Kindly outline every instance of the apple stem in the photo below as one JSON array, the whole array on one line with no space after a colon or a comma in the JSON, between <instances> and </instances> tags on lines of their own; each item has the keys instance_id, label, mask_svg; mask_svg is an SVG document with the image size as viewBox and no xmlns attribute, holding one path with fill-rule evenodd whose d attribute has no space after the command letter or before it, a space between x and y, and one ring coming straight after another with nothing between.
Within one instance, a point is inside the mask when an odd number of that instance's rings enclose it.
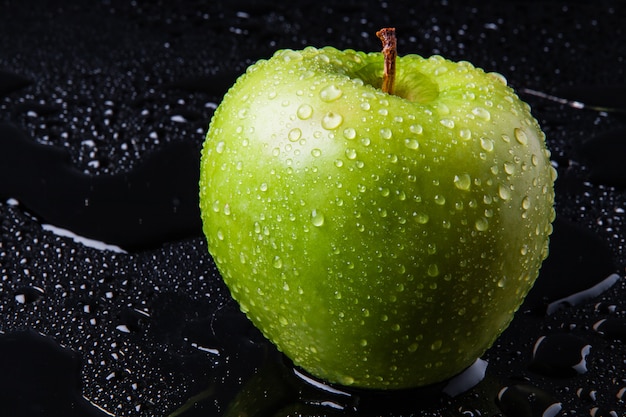
<instances>
[{"instance_id":1,"label":"apple stem","mask_svg":"<svg viewBox=\"0 0 626 417\"><path fill-rule=\"evenodd\" d=\"M393 94L396 70L397 42L395 32L395 28L384 28L376 32L376 36L381 40L383 47L382 51L384 58L384 67L382 85L382 91L389 94Z\"/></svg>"}]
</instances>

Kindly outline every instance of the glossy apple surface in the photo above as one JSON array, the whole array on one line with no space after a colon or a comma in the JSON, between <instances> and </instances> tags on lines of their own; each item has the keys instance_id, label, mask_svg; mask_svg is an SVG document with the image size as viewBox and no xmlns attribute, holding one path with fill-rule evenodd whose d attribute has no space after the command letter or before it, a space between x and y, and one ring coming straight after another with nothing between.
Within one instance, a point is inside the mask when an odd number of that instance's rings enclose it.
<instances>
[{"instance_id":1,"label":"glossy apple surface","mask_svg":"<svg viewBox=\"0 0 626 417\"><path fill-rule=\"evenodd\" d=\"M398 57L394 95L380 91L383 54L308 48L301 51L282 50L250 67L225 96L211 122L202 154L200 189L202 217L208 247L228 287L252 322L297 365L330 382L369 388L404 388L429 384L449 378L471 365L507 326L532 285L547 254L549 237L552 229L555 173L538 123L500 75L487 73L465 62L454 63L437 56L425 58L415 55Z\"/></svg>"}]
</instances>

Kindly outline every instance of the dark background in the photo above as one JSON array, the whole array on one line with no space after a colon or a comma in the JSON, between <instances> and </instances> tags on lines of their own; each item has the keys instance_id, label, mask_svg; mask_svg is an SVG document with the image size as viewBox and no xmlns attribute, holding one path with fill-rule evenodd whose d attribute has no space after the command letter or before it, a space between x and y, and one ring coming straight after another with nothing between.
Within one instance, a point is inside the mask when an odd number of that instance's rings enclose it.
<instances>
[{"instance_id":1,"label":"dark background","mask_svg":"<svg viewBox=\"0 0 626 417\"><path fill-rule=\"evenodd\" d=\"M355 1L278 3L267 1L28 1L0 0L0 416L135 416L308 415L541 416L547 408L568 415L622 416L626 411L622 398L626 382L626 314L623 309L624 283L605 278L623 276L626 197L626 111L624 3L604 1L392 2ZM536 286L509 329L483 358L489 361L486 378L469 392L451 398L439 386L393 393L350 390L338 395L305 382L239 313L216 272L201 235L196 191L199 152L210 118L228 88L247 66L277 49L327 45L370 51L380 49L374 32L384 26L397 27L400 54L440 55L501 73L532 107L544 130L558 172L555 234L549 259ZM114 246L94 247L60 235L59 228ZM597 291L558 301L600 283Z\"/></svg>"}]
</instances>

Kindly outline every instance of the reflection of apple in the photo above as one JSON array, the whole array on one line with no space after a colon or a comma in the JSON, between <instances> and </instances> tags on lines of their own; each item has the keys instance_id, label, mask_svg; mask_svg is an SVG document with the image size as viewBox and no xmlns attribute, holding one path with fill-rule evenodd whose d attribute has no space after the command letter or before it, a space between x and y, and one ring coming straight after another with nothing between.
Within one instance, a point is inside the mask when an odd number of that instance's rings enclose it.
<instances>
[{"instance_id":1,"label":"reflection of apple","mask_svg":"<svg viewBox=\"0 0 626 417\"><path fill-rule=\"evenodd\" d=\"M272 58L253 64L229 91L213 117L203 151L201 171L201 209L209 250L233 295L253 323L294 362L315 375L336 383L373 388L400 388L424 385L451 377L473 363L488 348L507 325L533 283L547 251L553 211L555 173L538 123L500 75L486 73L466 62L455 63L436 56L426 59L416 55L398 57L393 94L382 92L384 55L327 48L278 51Z\"/></svg>"}]
</instances>

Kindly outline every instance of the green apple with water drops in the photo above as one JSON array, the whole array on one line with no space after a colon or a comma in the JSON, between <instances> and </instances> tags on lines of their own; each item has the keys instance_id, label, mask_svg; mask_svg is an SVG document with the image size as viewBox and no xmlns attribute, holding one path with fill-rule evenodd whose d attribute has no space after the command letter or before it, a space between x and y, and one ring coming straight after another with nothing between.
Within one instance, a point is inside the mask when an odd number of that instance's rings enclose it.
<instances>
[{"instance_id":1,"label":"green apple with water drops","mask_svg":"<svg viewBox=\"0 0 626 417\"><path fill-rule=\"evenodd\" d=\"M230 89L213 115L202 153L200 188L201 214L209 251L232 295L249 318L278 349L310 374L334 383L377 389L399 389L437 383L460 373L484 353L507 326L535 280L548 251L549 236L552 230L555 174L540 125L500 74L486 72L467 62L453 62L438 56L405 55L397 57L393 92L383 90L385 59L384 54L309 47L302 50L281 50L249 67Z\"/></svg>"}]
</instances>

